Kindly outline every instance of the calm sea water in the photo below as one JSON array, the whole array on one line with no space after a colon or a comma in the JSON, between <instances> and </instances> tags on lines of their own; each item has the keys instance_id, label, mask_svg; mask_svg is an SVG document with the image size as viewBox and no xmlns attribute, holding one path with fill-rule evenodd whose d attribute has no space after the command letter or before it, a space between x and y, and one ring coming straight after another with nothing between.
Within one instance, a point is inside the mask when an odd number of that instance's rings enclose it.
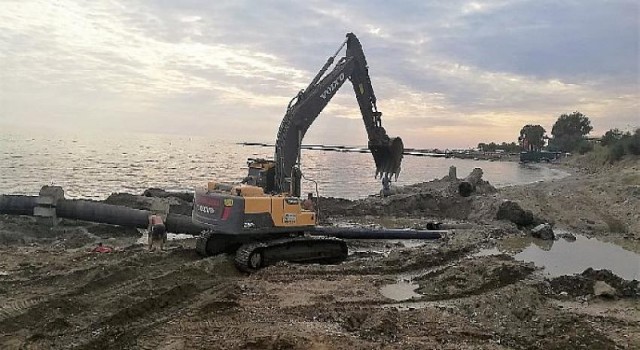
<instances>
[{"instance_id":1,"label":"calm sea water","mask_svg":"<svg viewBox=\"0 0 640 350\"><path fill-rule=\"evenodd\" d=\"M273 157L272 148L239 145L228 141L218 141L201 137L141 134L64 134L33 132L14 132L0 131L0 194L20 194L35 195L43 185L58 185L63 187L67 198L80 198L103 199L115 192L141 193L146 188L155 187L179 191L192 191L194 187L204 185L208 180L229 181L238 181L247 175L246 159L250 157ZM327 152L306 149L302 155L303 172L307 178L315 180L318 184L320 195L355 199L378 193L381 187L379 180L374 179L375 168L371 154ZM523 166L513 162L498 162L405 156L397 186L427 181L445 176L451 164L458 168L458 177L465 177L475 166L484 169L484 178L497 187L565 177L567 173L543 167ZM315 187L313 182L303 182L304 192L310 191Z\"/></svg>"}]
</instances>

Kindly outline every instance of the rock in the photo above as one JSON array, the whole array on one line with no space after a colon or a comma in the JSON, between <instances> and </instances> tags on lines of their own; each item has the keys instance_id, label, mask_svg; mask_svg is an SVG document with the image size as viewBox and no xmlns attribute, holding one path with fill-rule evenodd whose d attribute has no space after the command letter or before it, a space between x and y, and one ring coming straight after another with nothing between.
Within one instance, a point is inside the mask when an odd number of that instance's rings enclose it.
<instances>
[{"instance_id":1,"label":"rock","mask_svg":"<svg viewBox=\"0 0 640 350\"><path fill-rule=\"evenodd\" d=\"M504 200L500 205L497 212L496 217L497 220L507 220L512 222L519 226L528 226L534 224L534 217L532 212L527 210L522 209L518 203L508 200Z\"/></svg>"},{"instance_id":2,"label":"rock","mask_svg":"<svg viewBox=\"0 0 640 350\"><path fill-rule=\"evenodd\" d=\"M474 168L470 174L460 183L458 189L458 193L463 197L467 197L471 195L476 190L476 186L482 181L483 170L480 168Z\"/></svg>"},{"instance_id":3,"label":"rock","mask_svg":"<svg viewBox=\"0 0 640 350\"><path fill-rule=\"evenodd\" d=\"M550 224L546 223L537 226L532 229L531 232L532 236L545 240L554 240L555 236L552 228Z\"/></svg>"},{"instance_id":4,"label":"rock","mask_svg":"<svg viewBox=\"0 0 640 350\"><path fill-rule=\"evenodd\" d=\"M572 242L576 241L576 237L573 233L567 232L563 232L555 235L557 236L555 237L562 238L568 242Z\"/></svg>"},{"instance_id":5,"label":"rock","mask_svg":"<svg viewBox=\"0 0 640 350\"><path fill-rule=\"evenodd\" d=\"M599 296L608 298L612 298L616 297L617 294L616 289L611 286L605 282L603 281L596 281L593 287L593 293L595 296Z\"/></svg>"}]
</instances>

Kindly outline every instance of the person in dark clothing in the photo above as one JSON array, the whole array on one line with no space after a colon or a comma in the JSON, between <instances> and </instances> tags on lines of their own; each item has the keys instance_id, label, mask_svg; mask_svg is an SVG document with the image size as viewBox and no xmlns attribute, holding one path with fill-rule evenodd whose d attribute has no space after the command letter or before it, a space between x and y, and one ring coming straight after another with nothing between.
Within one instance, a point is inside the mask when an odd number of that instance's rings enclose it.
<instances>
[{"instance_id":1,"label":"person in dark clothing","mask_svg":"<svg viewBox=\"0 0 640 350\"><path fill-rule=\"evenodd\" d=\"M313 193L308 193L308 197L302 203L302 209L306 210L313 211L315 210L315 206L314 202Z\"/></svg>"}]
</instances>

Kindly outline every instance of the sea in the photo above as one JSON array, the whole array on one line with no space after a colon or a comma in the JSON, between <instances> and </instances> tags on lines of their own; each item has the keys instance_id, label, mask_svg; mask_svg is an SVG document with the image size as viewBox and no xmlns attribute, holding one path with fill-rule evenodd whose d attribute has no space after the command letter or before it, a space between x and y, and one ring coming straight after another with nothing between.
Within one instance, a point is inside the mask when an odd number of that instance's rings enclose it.
<instances>
[{"instance_id":1,"label":"sea","mask_svg":"<svg viewBox=\"0 0 640 350\"><path fill-rule=\"evenodd\" d=\"M66 198L103 200L113 193L124 192L140 195L145 189L153 187L167 190L192 192L198 186L204 186L209 181L237 182L247 175L247 158L272 158L274 149L270 147L241 145L244 140L231 141L195 136L113 132L11 131L0 131L0 194L37 195L43 185L63 186ZM375 167L371 153L341 152L304 149L301 158L301 167L304 175L303 192L317 192L320 196L358 199L379 193L381 186L380 179L374 179ZM484 170L484 179L497 187L529 183L566 177L568 173L541 165L525 165L513 162L411 156L406 155L403 160L401 173L394 185L400 186L428 181L448 175L450 166L455 166L459 177L464 177L477 166Z\"/></svg>"}]
</instances>

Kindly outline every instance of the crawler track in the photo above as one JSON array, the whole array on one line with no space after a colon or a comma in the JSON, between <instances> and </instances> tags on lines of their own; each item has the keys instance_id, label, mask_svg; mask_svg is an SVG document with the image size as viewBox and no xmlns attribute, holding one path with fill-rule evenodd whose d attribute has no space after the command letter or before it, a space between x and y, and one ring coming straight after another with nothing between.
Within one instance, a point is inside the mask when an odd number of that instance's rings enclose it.
<instances>
[{"instance_id":1,"label":"crawler track","mask_svg":"<svg viewBox=\"0 0 640 350\"><path fill-rule=\"evenodd\" d=\"M263 267L269 266L281 261L300 263L321 263L325 264L338 263L345 260L348 255L348 251L346 243L342 240L330 238L304 237L299 237L295 238L289 238L279 239L263 242L250 243L242 246L237 250L235 260L236 266L241 270L247 272L253 272Z\"/></svg>"}]
</instances>

